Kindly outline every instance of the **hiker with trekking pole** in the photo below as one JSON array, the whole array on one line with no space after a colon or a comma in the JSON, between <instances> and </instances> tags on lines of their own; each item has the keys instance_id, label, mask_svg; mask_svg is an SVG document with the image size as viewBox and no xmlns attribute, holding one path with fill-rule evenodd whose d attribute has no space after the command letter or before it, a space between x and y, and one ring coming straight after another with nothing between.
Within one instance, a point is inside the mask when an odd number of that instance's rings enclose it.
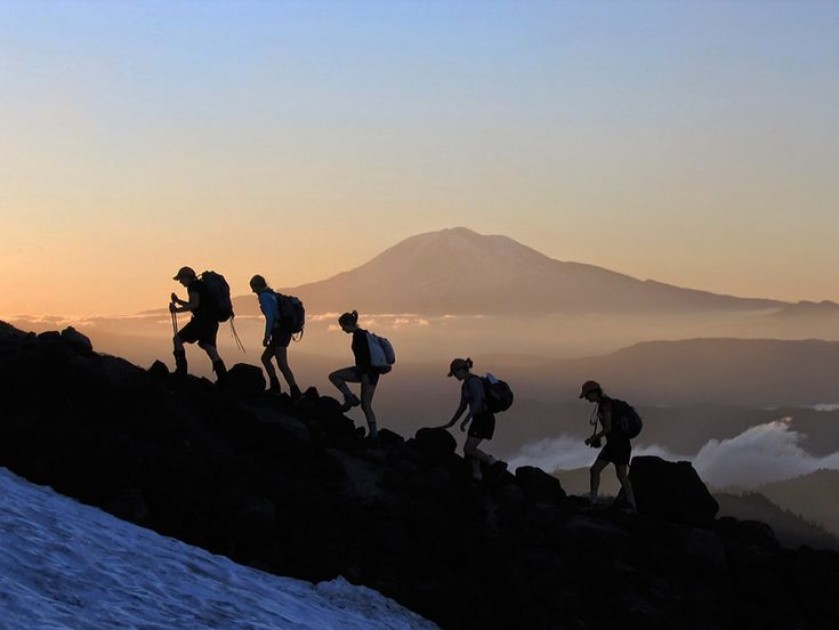
<instances>
[{"instance_id":1,"label":"hiker with trekking pole","mask_svg":"<svg viewBox=\"0 0 839 630\"><path fill-rule=\"evenodd\" d=\"M181 283L187 290L188 300L181 300L173 291L171 295L169 309L172 316L174 353L176 367L175 376L182 377L187 374L187 360L184 344L197 342L199 347L206 352L212 362L212 368L216 375L217 382L221 382L228 371L216 348L219 322L228 320L232 315L232 307L228 314L222 301L216 296L219 290L212 290L205 278L200 279L192 268L186 266L179 269L173 279ZM179 332L177 328L177 313L191 312L191 319ZM217 276L227 286L222 277L212 272L205 272L202 276L209 277L209 282L216 282L212 276ZM229 304L229 287L227 292Z\"/></svg>"}]
</instances>

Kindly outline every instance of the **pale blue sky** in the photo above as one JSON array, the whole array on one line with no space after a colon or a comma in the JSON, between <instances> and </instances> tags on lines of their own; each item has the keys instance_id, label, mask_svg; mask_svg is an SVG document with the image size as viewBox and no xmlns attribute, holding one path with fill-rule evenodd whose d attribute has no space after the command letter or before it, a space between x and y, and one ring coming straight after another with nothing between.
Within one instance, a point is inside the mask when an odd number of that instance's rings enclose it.
<instances>
[{"instance_id":1,"label":"pale blue sky","mask_svg":"<svg viewBox=\"0 0 839 630\"><path fill-rule=\"evenodd\" d=\"M0 240L2 312L121 312L141 309L168 295L168 279L181 263L221 268L243 285L252 273L263 273L280 286L316 280L356 265L408 235L457 225L510 236L555 258L588 262L633 275L712 291L787 299L839 299L836 210L839 199L839 2L442 2L0 2L0 208L5 224ZM31 282L55 284L56 269L45 250L62 260L60 288L47 299L30 292ZM129 275L139 284L129 302L101 291Z\"/></svg>"}]
</instances>

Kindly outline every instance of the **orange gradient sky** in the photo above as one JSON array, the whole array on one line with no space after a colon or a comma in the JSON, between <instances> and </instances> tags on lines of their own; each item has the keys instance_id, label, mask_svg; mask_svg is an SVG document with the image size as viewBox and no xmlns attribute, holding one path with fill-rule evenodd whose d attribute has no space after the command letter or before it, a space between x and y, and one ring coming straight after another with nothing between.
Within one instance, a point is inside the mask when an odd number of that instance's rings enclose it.
<instances>
[{"instance_id":1,"label":"orange gradient sky","mask_svg":"<svg viewBox=\"0 0 839 630\"><path fill-rule=\"evenodd\" d=\"M236 294L246 294L248 277L261 272L278 288L315 280L355 267L409 235L462 225L484 234L502 233L557 259L590 263L641 278L742 296L839 301L837 203L839 199L839 2L431 2L244 2L0 2L0 217L0 314L122 314L166 306L177 267L213 268L226 274Z\"/></svg>"}]
</instances>

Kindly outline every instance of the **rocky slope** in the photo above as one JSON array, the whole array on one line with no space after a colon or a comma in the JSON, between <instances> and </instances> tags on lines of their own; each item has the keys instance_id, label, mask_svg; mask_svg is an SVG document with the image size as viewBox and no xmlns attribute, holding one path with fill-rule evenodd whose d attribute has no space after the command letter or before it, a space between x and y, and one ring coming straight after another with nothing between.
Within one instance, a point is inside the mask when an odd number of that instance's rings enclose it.
<instances>
[{"instance_id":1,"label":"rocky slope","mask_svg":"<svg viewBox=\"0 0 839 630\"><path fill-rule=\"evenodd\" d=\"M483 485L472 484L452 437L444 431L424 429L408 440L385 429L377 446L362 440L335 400L310 389L301 401L264 396L261 370L244 364L234 366L224 388L192 377L177 381L160 362L145 370L117 358L96 354L88 340L71 329L34 336L0 323L0 466L134 522L264 570L314 581L340 576L380 591L446 628L506 628L679 627L828 628L839 616L839 555L826 551L782 549L769 527L757 522L715 517L718 506L689 464L637 457L631 469L642 514L636 516L567 496L556 479L535 468L489 472Z\"/></svg>"}]
</instances>

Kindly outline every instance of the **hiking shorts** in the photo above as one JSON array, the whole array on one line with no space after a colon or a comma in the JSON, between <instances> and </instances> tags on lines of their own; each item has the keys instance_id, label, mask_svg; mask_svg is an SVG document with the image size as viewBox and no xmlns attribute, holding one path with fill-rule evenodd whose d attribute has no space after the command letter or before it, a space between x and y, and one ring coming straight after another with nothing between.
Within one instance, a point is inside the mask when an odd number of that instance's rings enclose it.
<instances>
[{"instance_id":1,"label":"hiking shorts","mask_svg":"<svg viewBox=\"0 0 839 630\"><path fill-rule=\"evenodd\" d=\"M616 465L628 465L631 457L631 444L629 439L622 436L616 436L608 439L598 455L597 459L602 460Z\"/></svg>"},{"instance_id":2,"label":"hiking shorts","mask_svg":"<svg viewBox=\"0 0 839 630\"><path fill-rule=\"evenodd\" d=\"M215 347L217 343L217 335L219 327L219 323L214 320L199 318L192 318L177 334L183 342L188 343L200 342Z\"/></svg>"},{"instance_id":3,"label":"hiking shorts","mask_svg":"<svg viewBox=\"0 0 839 630\"><path fill-rule=\"evenodd\" d=\"M380 373L372 368L366 369L359 366L354 366L354 371L357 376L359 382L361 382L362 377L366 375L371 386L376 387L379 381Z\"/></svg>"},{"instance_id":4,"label":"hiking shorts","mask_svg":"<svg viewBox=\"0 0 839 630\"><path fill-rule=\"evenodd\" d=\"M468 436L488 440L493 438L495 426L495 417L490 411L485 411L475 415L472 419L468 431Z\"/></svg>"}]
</instances>

